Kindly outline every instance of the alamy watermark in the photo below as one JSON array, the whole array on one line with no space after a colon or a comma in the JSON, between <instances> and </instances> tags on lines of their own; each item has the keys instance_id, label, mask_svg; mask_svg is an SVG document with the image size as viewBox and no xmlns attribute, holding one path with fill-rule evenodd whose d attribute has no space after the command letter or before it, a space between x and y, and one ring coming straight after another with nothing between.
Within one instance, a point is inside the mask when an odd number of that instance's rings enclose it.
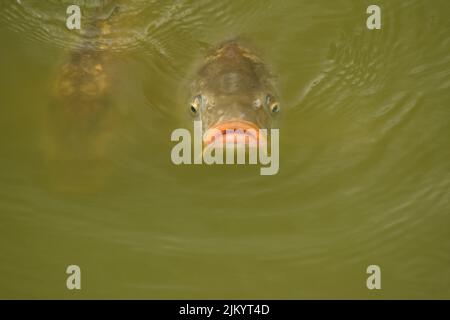
<instances>
[{"instance_id":1,"label":"alamy watermark","mask_svg":"<svg viewBox=\"0 0 450 320\"><path fill-rule=\"evenodd\" d=\"M70 5L69 7L68 5L66 12L69 16L66 20L66 27L70 30L80 30L81 28L81 10L79 6L77 5Z\"/></svg>"},{"instance_id":2,"label":"alamy watermark","mask_svg":"<svg viewBox=\"0 0 450 320\"><path fill-rule=\"evenodd\" d=\"M175 165L188 164L200 164L204 163L209 165L216 164L220 165L224 164L228 165L233 164L249 164L254 165L261 164L260 175L274 175L278 173L279 169L279 129L255 129L235 130L231 129L224 132L216 129L207 130L203 135L202 121L194 121L194 132L193 139L190 130L183 128L179 128L174 130L171 135L171 141L179 142L172 148L171 155L171 160ZM205 139L207 143L204 147Z\"/></svg>"},{"instance_id":3,"label":"alamy watermark","mask_svg":"<svg viewBox=\"0 0 450 320\"><path fill-rule=\"evenodd\" d=\"M66 272L69 276L67 277L66 284L67 289L72 290L77 289L75 290L80 290L81 288L81 270L79 266L77 265L70 265L66 268Z\"/></svg>"},{"instance_id":4,"label":"alamy watermark","mask_svg":"<svg viewBox=\"0 0 450 320\"><path fill-rule=\"evenodd\" d=\"M366 23L366 27L370 30L377 30L381 29L381 8L377 5L371 5L366 9L366 13L371 15L367 18Z\"/></svg>"},{"instance_id":5,"label":"alamy watermark","mask_svg":"<svg viewBox=\"0 0 450 320\"><path fill-rule=\"evenodd\" d=\"M373 290L375 289L380 290L381 288L381 268L377 265L369 265L366 270L366 273L370 275L367 279L366 281L366 285L369 290Z\"/></svg>"}]
</instances>

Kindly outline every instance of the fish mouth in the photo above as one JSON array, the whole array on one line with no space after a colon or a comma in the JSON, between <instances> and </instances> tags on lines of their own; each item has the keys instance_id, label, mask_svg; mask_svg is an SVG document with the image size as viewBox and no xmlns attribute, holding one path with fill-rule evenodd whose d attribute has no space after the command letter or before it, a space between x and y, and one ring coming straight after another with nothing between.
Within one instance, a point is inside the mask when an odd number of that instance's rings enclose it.
<instances>
[{"instance_id":1,"label":"fish mouth","mask_svg":"<svg viewBox=\"0 0 450 320\"><path fill-rule=\"evenodd\" d=\"M208 129L203 136L203 142L205 147L212 145L216 147L243 146L247 146L256 147L260 144L266 143L266 137L260 134L259 126L252 122L243 120L232 120L230 121L225 121L217 123Z\"/></svg>"}]
</instances>

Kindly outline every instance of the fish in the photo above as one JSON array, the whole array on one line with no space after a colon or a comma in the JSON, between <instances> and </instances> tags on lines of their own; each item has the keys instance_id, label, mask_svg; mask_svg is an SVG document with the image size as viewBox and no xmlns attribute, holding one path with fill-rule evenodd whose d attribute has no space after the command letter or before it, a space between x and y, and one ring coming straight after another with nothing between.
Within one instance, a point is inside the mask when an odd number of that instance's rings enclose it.
<instances>
[{"instance_id":1,"label":"fish","mask_svg":"<svg viewBox=\"0 0 450 320\"><path fill-rule=\"evenodd\" d=\"M111 31L111 26L107 20L94 18L82 33L82 41L69 51L66 57L57 68L51 86L49 104L45 113L44 120L43 148L45 149L45 158L52 175L51 180L57 181L58 189L85 189L91 185L99 185L104 178L108 156L111 151L114 128L117 124L112 108L115 77L115 73L112 50L104 39Z\"/></svg>"},{"instance_id":2,"label":"fish","mask_svg":"<svg viewBox=\"0 0 450 320\"><path fill-rule=\"evenodd\" d=\"M203 143L203 147L206 148L217 140L234 142L241 141L246 145L251 144L267 144L266 137L260 134L260 129L270 129L274 127L275 121L281 109L274 77L267 66L259 56L236 40L231 40L223 43L215 48L206 56L198 69L192 82L190 93L189 111L196 122L201 120Z\"/></svg>"}]
</instances>

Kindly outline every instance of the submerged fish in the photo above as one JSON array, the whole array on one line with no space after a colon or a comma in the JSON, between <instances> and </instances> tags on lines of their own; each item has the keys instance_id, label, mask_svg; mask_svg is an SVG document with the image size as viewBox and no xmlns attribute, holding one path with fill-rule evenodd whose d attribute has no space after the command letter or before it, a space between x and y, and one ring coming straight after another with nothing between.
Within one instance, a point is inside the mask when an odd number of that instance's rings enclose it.
<instances>
[{"instance_id":1,"label":"submerged fish","mask_svg":"<svg viewBox=\"0 0 450 320\"><path fill-rule=\"evenodd\" d=\"M189 108L195 120L201 120L203 131L203 144L205 148L217 138L218 133L223 141L236 141L240 138L247 143L264 143L263 138L259 133L259 129L272 129L275 115L280 111L280 106L273 82L273 78L262 60L252 52L235 41L229 41L219 46L207 56L203 65L199 68L192 86L192 96Z\"/></svg>"},{"instance_id":2,"label":"submerged fish","mask_svg":"<svg viewBox=\"0 0 450 320\"><path fill-rule=\"evenodd\" d=\"M104 115L108 110L108 101L110 94L111 79L108 73L108 62L105 52L84 48L71 53L69 59L61 68L56 82L54 95L52 103L52 112L54 112L54 116L60 117L60 125L64 124L63 130L80 130L84 133L97 129L96 125L101 121Z\"/></svg>"},{"instance_id":3,"label":"submerged fish","mask_svg":"<svg viewBox=\"0 0 450 320\"><path fill-rule=\"evenodd\" d=\"M112 145L111 140L114 123L114 118L111 111L114 73L111 50L105 45L105 41L101 41L103 36L110 32L110 26L106 21L97 20L88 26L83 36L83 41L77 48L72 50L59 68L56 74L49 106L45 115L45 124L44 145L46 158L53 173L52 180L57 180L59 189L72 189L75 184L77 189L81 188L80 183L86 188L86 186L99 184L105 171L105 166L104 162Z\"/></svg>"}]
</instances>

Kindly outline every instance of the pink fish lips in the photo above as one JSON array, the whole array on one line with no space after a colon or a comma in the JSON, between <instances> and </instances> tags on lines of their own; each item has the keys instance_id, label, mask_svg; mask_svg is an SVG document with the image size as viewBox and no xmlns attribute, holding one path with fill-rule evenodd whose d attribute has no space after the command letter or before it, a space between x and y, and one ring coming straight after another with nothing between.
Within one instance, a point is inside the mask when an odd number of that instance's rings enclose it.
<instances>
[{"instance_id":1,"label":"pink fish lips","mask_svg":"<svg viewBox=\"0 0 450 320\"><path fill-rule=\"evenodd\" d=\"M247 146L250 148L255 148L259 145L264 147L267 143L267 140L265 136L261 134L257 125L248 121L239 120L235 121L227 121L221 122L208 129L203 136L203 143L205 148L212 145L217 148L224 147L243 147Z\"/></svg>"},{"instance_id":2,"label":"pink fish lips","mask_svg":"<svg viewBox=\"0 0 450 320\"><path fill-rule=\"evenodd\" d=\"M243 165L241 164L261 165L260 172L261 175L273 175L278 173L279 167L279 133L278 129L259 129L254 123L241 120L232 120L218 123L214 125L203 134L202 121L194 121L193 137L189 130L184 128L178 128L173 131L171 135L171 141L175 141L178 143L172 148L171 155L171 160L175 165L188 164L227 165L234 164Z\"/></svg>"}]
</instances>

